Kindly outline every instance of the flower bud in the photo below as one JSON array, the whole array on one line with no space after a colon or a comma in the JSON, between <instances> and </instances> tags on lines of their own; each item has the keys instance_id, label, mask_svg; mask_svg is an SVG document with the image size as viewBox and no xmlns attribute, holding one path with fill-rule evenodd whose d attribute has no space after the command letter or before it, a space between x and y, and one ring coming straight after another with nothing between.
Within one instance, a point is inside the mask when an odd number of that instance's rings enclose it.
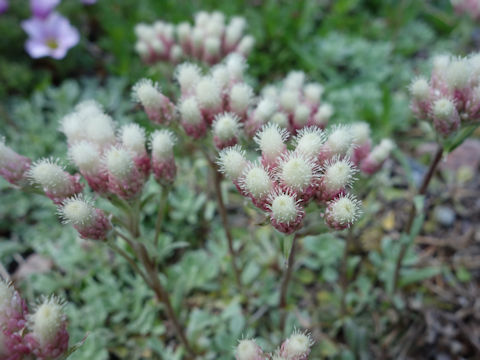
<instances>
[{"instance_id":1,"label":"flower bud","mask_svg":"<svg viewBox=\"0 0 480 360\"><path fill-rule=\"evenodd\" d=\"M224 95L225 96L229 86L230 80L230 76L227 67L223 64L218 64L211 69L211 75L216 83L220 88L223 96Z\"/></svg>"},{"instance_id":2,"label":"flower bud","mask_svg":"<svg viewBox=\"0 0 480 360\"><path fill-rule=\"evenodd\" d=\"M145 145L146 139L145 130L136 124L128 124L121 127L120 134L122 145L134 155L134 161L137 168L145 177L148 177L150 169L150 159L146 151Z\"/></svg>"},{"instance_id":3,"label":"flower bud","mask_svg":"<svg viewBox=\"0 0 480 360\"><path fill-rule=\"evenodd\" d=\"M195 89L195 85L200 81L201 77L201 72L199 68L195 64L189 63L183 63L176 68L175 73L175 78L177 81L179 83L182 95L185 96L193 94Z\"/></svg>"},{"instance_id":4,"label":"flower bud","mask_svg":"<svg viewBox=\"0 0 480 360\"><path fill-rule=\"evenodd\" d=\"M30 332L24 337L32 353L39 359L54 359L58 358L67 351L68 347L69 337L66 327L66 317L64 313L64 306L62 302L56 298L52 297L44 300L44 301L29 318L28 327Z\"/></svg>"},{"instance_id":5,"label":"flower bud","mask_svg":"<svg viewBox=\"0 0 480 360\"><path fill-rule=\"evenodd\" d=\"M273 192L269 194L268 201L268 209L272 225L279 231L286 234L290 234L299 229L302 225L302 221L305 213L299 202L295 193L289 190L285 191L274 190Z\"/></svg>"},{"instance_id":6,"label":"flower bud","mask_svg":"<svg viewBox=\"0 0 480 360\"><path fill-rule=\"evenodd\" d=\"M367 157L371 149L370 131L370 127L368 123L364 122L356 122L351 125L351 129L354 139L354 147L352 157L351 159L354 164L358 166L363 159Z\"/></svg>"},{"instance_id":7,"label":"flower bud","mask_svg":"<svg viewBox=\"0 0 480 360\"><path fill-rule=\"evenodd\" d=\"M459 128L460 124L460 117L454 103L450 99L442 98L437 100L433 103L432 110L433 120L435 128L438 132L444 136L448 136Z\"/></svg>"},{"instance_id":8,"label":"flower bud","mask_svg":"<svg viewBox=\"0 0 480 360\"><path fill-rule=\"evenodd\" d=\"M235 360L265 360L266 356L260 347L256 343L254 340L246 339L240 341L235 350Z\"/></svg>"},{"instance_id":9,"label":"flower bud","mask_svg":"<svg viewBox=\"0 0 480 360\"><path fill-rule=\"evenodd\" d=\"M101 159L101 154L97 146L87 141L81 141L71 146L69 150L69 156L94 192L103 193L108 190L108 174L104 171Z\"/></svg>"},{"instance_id":10,"label":"flower bud","mask_svg":"<svg viewBox=\"0 0 480 360\"><path fill-rule=\"evenodd\" d=\"M321 178L319 191L317 194L319 198L324 201L328 201L333 199L336 197L345 193L348 187L350 187L353 181L355 180L354 175L356 174L357 170L348 158L339 159L334 157L325 164L324 167L323 177Z\"/></svg>"},{"instance_id":11,"label":"flower bud","mask_svg":"<svg viewBox=\"0 0 480 360\"><path fill-rule=\"evenodd\" d=\"M142 60L143 61L147 62L149 60L150 54L149 48L147 43L145 41L139 40L135 43L135 44L134 48L136 53L139 55Z\"/></svg>"},{"instance_id":12,"label":"flower bud","mask_svg":"<svg viewBox=\"0 0 480 360\"><path fill-rule=\"evenodd\" d=\"M145 179L137 169L134 162L133 154L123 147L113 147L107 151L103 160L105 168L107 169L108 177L108 185L109 191L127 200L136 197L141 192Z\"/></svg>"},{"instance_id":13,"label":"flower bud","mask_svg":"<svg viewBox=\"0 0 480 360\"><path fill-rule=\"evenodd\" d=\"M195 139L199 139L205 135L207 129L207 125L203 117L198 104L197 100L193 97L189 97L184 99L179 105L179 109L181 117L181 123L184 129L187 134Z\"/></svg>"},{"instance_id":14,"label":"flower bud","mask_svg":"<svg viewBox=\"0 0 480 360\"><path fill-rule=\"evenodd\" d=\"M276 110L276 104L270 99L265 98L260 101L255 109L250 116L245 125L245 130L248 136L253 137L258 130L266 123Z\"/></svg>"},{"instance_id":15,"label":"flower bud","mask_svg":"<svg viewBox=\"0 0 480 360\"><path fill-rule=\"evenodd\" d=\"M157 130L151 135L152 162L152 166L155 178L161 185L168 185L173 183L175 179L177 170L174 157L173 148L176 141L175 137L171 131L165 130Z\"/></svg>"},{"instance_id":16,"label":"flower bud","mask_svg":"<svg viewBox=\"0 0 480 360\"><path fill-rule=\"evenodd\" d=\"M0 176L4 177L7 181L14 185L20 186L24 186L26 183L26 175L29 169L31 164L31 160L23 156L18 154L5 144L5 140L0 136Z\"/></svg>"},{"instance_id":17,"label":"flower bud","mask_svg":"<svg viewBox=\"0 0 480 360\"><path fill-rule=\"evenodd\" d=\"M306 102L310 105L314 107L317 107L320 103L321 97L324 91L324 89L322 85L315 83L310 83L305 86L304 90L304 94Z\"/></svg>"},{"instance_id":18,"label":"flower bud","mask_svg":"<svg viewBox=\"0 0 480 360\"><path fill-rule=\"evenodd\" d=\"M56 160L46 159L42 159L33 164L28 172L28 176L33 184L40 185L47 197L48 197L56 204L60 204L65 199L81 192L83 187L79 182L78 176L73 176L68 173L60 166Z\"/></svg>"},{"instance_id":19,"label":"flower bud","mask_svg":"<svg viewBox=\"0 0 480 360\"><path fill-rule=\"evenodd\" d=\"M88 118L86 126L86 139L91 142L95 144L100 148L102 152L112 146L116 144L115 128L114 123L111 117L106 114L100 113Z\"/></svg>"},{"instance_id":20,"label":"flower bud","mask_svg":"<svg viewBox=\"0 0 480 360\"><path fill-rule=\"evenodd\" d=\"M225 60L225 64L228 70L230 77L231 82L234 83L243 80L244 73L247 67L247 62L246 64L245 58L237 53L233 53L228 55Z\"/></svg>"},{"instance_id":21,"label":"flower bud","mask_svg":"<svg viewBox=\"0 0 480 360\"><path fill-rule=\"evenodd\" d=\"M354 141L354 137L350 126L340 125L341 126L336 126L331 130L323 147L322 151L321 156L323 160L327 160L335 156L339 156L341 158L350 154L353 149Z\"/></svg>"},{"instance_id":22,"label":"flower bud","mask_svg":"<svg viewBox=\"0 0 480 360\"><path fill-rule=\"evenodd\" d=\"M222 109L222 102L221 89L212 77L207 76L202 78L197 84L195 88L195 96L197 100L203 115L208 124L212 123L215 115L219 113Z\"/></svg>"},{"instance_id":23,"label":"flower bud","mask_svg":"<svg viewBox=\"0 0 480 360\"><path fill-rule=\"evenodd\" d=\"M281 346L279 355L289 360L307 360L310 353L313 342L310 335L302 333L297 332L292 334L288 339L283 342Z\"/></svg>"},{"instance_id":24,"label":"flower bud","mask_svg":"<svg viewBox=\"0 0 480 360\"><path fill-rule=\"evenodd\" d=\"M259 163L251 163L245 168L239 180L239 184L245 194L251 197L253 204L263 210L267 210L267 196L274 189L274 184L268 171Z\"/></svg>"},{"instance_id":25,"label":"flower bud","mask_svg":"<svg viewBox=\"0 0 480 360\"><path fill-rule=\"evenodd\" d=\"M217 62L219 58L221 49L221 42L219 38L212 36L208 37L204 40L204 61L210 64L213 64Z\"/></svg>"},{"instance_id":26,"label":"flower bud","mask_svg":"<svg viewBox=\"0 0 480 360\"><path fill-rule=\"evenodd\" d=\"M310 115L310 109L307 105L303 104L298 104L295 109L292 123L294 130L299 130L306 126L309 121Z\"/></svg>"},{"instance_id":27,"label":"flower bud","mask_svg":"<svg viewBox=\"0 0 480 360\"><path fill-rule=\"evenodd\" d=\"M295 151L303 154L308 157L314 158L316 159L319 155L323 145L325 141L325 136L323 131L316 127L306 127L299 131L295 139L296 148Z\"/></svg>"},{"instance_id":28,"label":"flower bud","mask_svg":"<svg viewBox=\"0 0 480 360\"><path fill-rule=\"evenodd\" d=\"M389 156L394 147L394 143L389 139L383 139L380 144L376 146L366 158L361 162L360 167L361 171L365 173L370 175L378 171Z\"/></svg>"},{"instance_id":29,"label":"flower bud","mask_svg":"<svg viewBox=\"0 0 480 360\"><path fill-rule=\"evenodd\" d=\"M247 111L252 104L253 96L253 92L252 88L248 85L244 83L238 83L234 85L230 90L228 98L229 100L229 110L236 114L244 121L247 115Z\"/></svg>"},{"instance_id":30,"label":"flower bud","mask_svg":"<svg viewBox=\"0 0 480 360\"><path fill-rule=\"evenodd\" d=\"M4 332L8 334L14 333L20 330L25 326L28 309L25 301L21 298L19 293L15 289L12 284L6 282L0 279L0 333Z\"/></svg>"},{"instance_id":31,"label":"flower bud","mask_svg":"<svg viewBox=\"0 0 480 360\"><path fill-rule=\"evenodd\" d=\"M228 51L229 51L233 50L238 43L242 37L244 29L245 23L235 22L234 24L233 20L226 29L225 34L225 45Z\"/></svg>"},{"instance_id":32,"label":"flower bud","mask_svg":"<svg viewBox=\"0 0 480 360\"><path fill-rule=\"evenodd\" d=\"M257 133L254 139L258 145L262 153L262 162L264 166L269 167L274 167L279 156L286 151L286 142L288 138L288 133L286 129L281 129L278 125L274 124L267 124L259 131Z\"/></svg>"},{"instance_id":33,"label":"flower bud","mask_svg":"<svg viewBox=\"0 0 480 360\"><path fill-rule=\"evenodd\" d=\"M339 197L329 202L326 209L325 214L325 221L328 226L333 229L337 230L341 230L349 228L357 219L361 212L361 206L360 202L353 195L349 194Z\"/></svg>"},{"instance_id":34,"label":"flower bud","mask_svg":"<svg viewBox=\"0 0 480 360\"><path fill-rule=\"evenodd\" d=\"M238 185L238 180L242 174L246 167L248 163L245 157L245 151L241 149L238 145L226 148L222 150L219 154L217 163L218 163L221 172L228 178Z\"/></svg>"},{"instance_id":35,"label":"flower bud","mask_svg":"<svg viewBox=\"0 0 480 360\"><path fill-rule=\"evenodd\" d=\"M431 100L431 93L432 91L428 82L424 77L418 77L412 81L409 88L412 99L411 108L415 115L419 118L426 118L430 112Z\"/></svg>"},{"instance_id":36,"label":"flower bud","mask_svg":"<svg viewBox=\"0 0 480 360\"><path fill-rule=\"evenodd\" d=\"M295 89L286 89L281 92L279 96L279 101L280 105L286 112L290 113L294 113L296 108L299 103L299 91Z\"/></svg>"},{"instance_id":37,"label":"flower bud","mask_svg":"<svg viewBox=\"0 0 480 360\"><path fill-rule=\"evenodd\" d=\"M306 76L304 72L302 71L292 71L287 74L287 75L282 86L286 89L299 91L303 86L305 81Z\"/></svg>"},{"instance_id":38,"label":"flower bud","mask_svg":"<svg viewBox=\"0 0 480 360\"><path fill-rule=\"evenodd\" d=\"M245 35L240 41L236 48L236 52L246 57L250 54L255 44L255 40L253 36L249 35Z\"/></svg>"},{"instance_id":39,"label":"flower bud","mask_svg":"<svg viewBox=\"0 0 480 360\"><path fill-rule=\"evenodd\" d=\"M232 146L237 144L239 134L240 126L239 118L235 114L231 113L224 113L216 116L213 125L213 139L216 147L220 150L224 148Z\"/></svg>"},{"instance_id":40,"label":"flower bud","mask_svg":"<svg viewBox=\"0 0 480 360\"><path fill-rule=\"evenodd\" d=\"M81 116L76 112L67 115L63 117L60 123L60 131L64 133L67 138L67 144L71 145L79 141L86 139L86 135L85 124L82 120Z\"/></svg>"},{"instance_id":41,"label":"flower bud","mask_svg":"<svg viewBox=\"0 0 480 360\"><path fill-rule=\"evenodd\" d=\"M312 158L300 153L290 151L290 152L283 154L276 170L276 176L279 180L280 184L286 189L290 189L297 193L305 201L309 199L314 193L315 184L319 177L319 172L320 170L318 166Z\"/></svg>"},{"instance_id":42,"label":"flower bud","mask_svg":"<svg viewBox=\"0 0 480 360\"><path fill-rule=\"evenodd\" d=\"M333 114L333 109L331 105L329 104L323 104L319 106L317 110L314 114L311 123L311 125L316 126L324 130L328 122Z\"/></svg>"},{"instance_id":43,"label":"flower bud","mask_svg":"<svg viewBox=\"0 0 480 360\"><path fill-rule=\"evenodd\" d=\"M169 57L169 61L175 64L179 62L183 57L184 56L184 52L180 46L178 45L173 45L171 48L170 54Z\"/></svg>"},{"instance_id":44,"label":"flower bud","mask_svg":"<svg viewBox=\"0 0 480 360\"><path fill-rule=\"evenodd\" d=\"M150 79L142 79L133 86L133 98L142 105L150 121L156 124L168 124L173 120L175 113L175 108L171 101L160 92L157 84L154 84Z\"/></svg>"},{"instance_id":45,"label":"flower bud","mask_svg":"<svg viewBox=\"0 0 480 360\"><path fill-rule=\"evenodd\" d=\"M178 24L176 31L177 33L177 37L181 46L184 50L184 51L189 50L190 44L190 40L191 36L192 28L190 24L186 22L181 22L183 23Z\"/></svg>"},{"instance_id":46,"label":"flower bud","mask_svg":"<svg viewBox=\"0 0 480 360\"><path fill-rule=\"evenodd\" d=\"M81 237L85 239L100 240L105 240L111 228L110 222L103 211L95 208L91 200L88 199L81 196L75 196L64 201L59 209L59 213L65 224L66 223L71 223L73 227L77 230Z\"/></svg>"}]
</instances>

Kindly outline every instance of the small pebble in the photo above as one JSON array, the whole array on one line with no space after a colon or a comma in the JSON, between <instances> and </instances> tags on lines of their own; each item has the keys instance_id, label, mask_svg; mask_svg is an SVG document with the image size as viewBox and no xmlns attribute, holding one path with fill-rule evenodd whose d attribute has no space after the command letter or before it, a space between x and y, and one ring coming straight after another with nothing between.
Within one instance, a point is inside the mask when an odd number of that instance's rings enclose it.
<instances>
[{"instance_id":1,"label":"small pebble","mask_svg":"<svg viewBox=\"0 0 480 360\"><path fill-rule=\"evenodd\" d=\"M442 225L448 227L452 226L454 222L456 217L455 213L452 208L451 208L447 206L437 206L434 211L434 217L436 221L437 222Z\"/></svg>"}]
</instances>

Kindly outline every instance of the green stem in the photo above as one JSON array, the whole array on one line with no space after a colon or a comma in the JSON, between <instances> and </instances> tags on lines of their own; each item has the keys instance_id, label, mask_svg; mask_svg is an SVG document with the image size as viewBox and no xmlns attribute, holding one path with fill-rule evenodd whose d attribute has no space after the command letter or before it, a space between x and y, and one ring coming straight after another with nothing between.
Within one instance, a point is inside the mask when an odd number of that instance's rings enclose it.
<instances>
[{"instance_id":1,"label":"green stem","mask_svg":"<svg viewBox=\"0 0 480 360\"><path fill-rule=\"evenodd\" d=\"M281 285L279 303L279 307L281 312L280 323L280 329L282 332L285 330L285 326L287 314L286 308L288 303L287 298L288 289L294 267L296 250L297 246L297 241L300 235L296 234L293 237L291 249L288 257L287 264L284 275Z\"/></svg>"},{"instance_id":2,"label":"green stem","mask_svg":"<svg viewBox=\"0 0 480 360\"><path fill-rule=\"evenodd\" d=\"M161 193L160 198L158 210L157 221L156 219L155 229L154 242L156 248L158 245L159 237L162 227L163 221L165 217L166 214L168 196L170 191L170 186L164 186Z\"/></svg>"}]
</instances>

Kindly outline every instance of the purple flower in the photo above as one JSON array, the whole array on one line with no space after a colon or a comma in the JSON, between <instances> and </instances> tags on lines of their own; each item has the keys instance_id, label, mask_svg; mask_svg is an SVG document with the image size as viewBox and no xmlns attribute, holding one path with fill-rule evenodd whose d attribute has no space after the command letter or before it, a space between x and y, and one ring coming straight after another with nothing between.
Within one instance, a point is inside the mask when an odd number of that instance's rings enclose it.
<instances>
[{"instance_id":1,"label":"purple flower","mask_svg":"<svg viewBox=\"0 0 480 360\"><path fill-rule=\"evenodd\" d=\"M62 0L30 0L30 7L32 12L35 17L44 18L46 18L56 7L60 2Z\"/></svg>"},{"instance_id":2,"label":"purple flower","mask_svg":"<svg viewBox=\"0 0 480 360\"><path fill-rule=\"evenodd\" d=\"M32 58L38 58L48 56L57 59L62 59L70 48L76 45L79 41L79 34L76 28L73 27L68 20L59 14L54 12L44 19L32 18L22 22L22 27L29 37L25 45L26 50Z\"/></svg>"},{"instance_id":3,"label":"purple flower","mask_svg":"<svg viewBox=\"0 0 480 360\"><path fill-rule=\"evenodd\" d=\"M2 14L8 10L9 5L8 0L0 0L0 14Z\"/></svg>"},{"instance_id":4,"label":"purple flower","mask_svg":"<svg viewBox=\"0 0 480 360\"><path fill-rule=\"evenodd\" d=\"M81 0L82 3L87 5L91 5L96 3L98 1L96 0Z\"/></svg>"}]
</instances>

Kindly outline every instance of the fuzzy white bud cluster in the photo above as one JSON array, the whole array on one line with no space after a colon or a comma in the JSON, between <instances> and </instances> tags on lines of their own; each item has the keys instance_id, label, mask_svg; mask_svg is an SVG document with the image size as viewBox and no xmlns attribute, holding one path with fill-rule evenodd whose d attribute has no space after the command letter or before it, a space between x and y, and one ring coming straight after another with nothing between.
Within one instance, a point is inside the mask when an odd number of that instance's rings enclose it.
<instances>
[{"instance_id":1,"label":"fuzzy white bud cluster","mask_svg":"<svg viewBox=\"0 0 480 360\"><path fill-rule=\"evenodd\" d=\"M69 150L69 157L80 171L84 174L96 174L100 172L102 167L101 156L100 152L97 146L91 142L85 141L81 141L71 146Z\"/></svg>"},{"instance_id":2,"label":"fuzzy white bud cluster","mask_svg":"<svg viewBox=\"0 0 480 360\"><path fill-rule=\"evenodd\" d=\"M60 216L65 223L70 223L77 226L88 226L92 224L95 220L95 209L91 202L87 199L81 196L75 196L64 201L62 205L59 209Z\"/></svg>"},{"instance_id":3,"label":"fuzzy white bud cluster","mask_svg":"<svg viewBox=\"0 0 480 360\"><path fill-rule=\"evenodd\" d=\"M218 162L219 167L221 172L225 174L230 180L235 181L239 179L246 167L248 163L245 157L245 151L236 145L236 146L226 148L221 151L219 155Z\"/></svg>"},{"instance_id":4,"label":"fuzzy white bud cluster","mask_svg":"<svg viewBox=\"0 0 480 360\"><path fill-rule=\"evenodd\" d=\"M55 338L65 323L66 319L61 301L54 297L50 297L37 307L36 311L30 316L28 325L30 330L35 338L39 343L41 347L53 342Z\"/></svg>"},{"instance_id":5,"label":"fuzzy white bud cluster","mask_svg":"<svg viewBox=\"0 0 480 360\"><path fill-rule=\"evenodd\" d=\"M303 192L311 185L313 181L319 177L320 170L319 167L312 158L308 157L301 153L293 152L288 152L282 156L277 169L277 176L284 185L293 190L299 192Z\"/></svg>"},{"instance_id":6,"label":"fuzzy white bud cluster","mask_svg":"<svg viewBox=\"0 0 480 360\"><path fill-rule=\"evenodd\" d=\"M132 90L132 96L135 101L140 103L143 106L147 108L148 107L154 106L159 102L159 98L161 94L159 90L158 84L154 83L149 79L142 79L135 84Z\"/></svg>"},{"instance_id":7,"label":"fuzzy white bud cluster","mask_svg":"<svg viewBox=\"0 0 480 360\"><path fill-rule=\"evenodd\" d=\"M134 167L133 154L125 148L120 146L115 146L117 147L113 147L106 152L104 159L104 163L107 170L116 178L124 180L127 180L130 176Z\"/></svg>"},{"instance_id":8,"label":"fuzzy white bud cluster","mask_svg":"<svg viewBox=\"0 0 480 360\"><path fill-rule=\"evenodd\" d=\"M124 147L132 152L136 155L144 155L146 152L145 146L146 140L145 130L137 124L133 123L134 124L129 124L122 126L120 130L120 134L121 142Z\"/></svg>"},{"instance_id":9,"label":"fuzzy white bud cluster","mask_svg":"<svg viewBox=\"0 0 480 360\"><path fill-rule=\"evenodd\" d=\"M152 152L152 158L160 160L161 159L168 159L173 157L173 148L175 144L176 140L175 136L171 131L167 130L157 130L152 134L150 144Z\"/></svg>"},{"instance_id":10,"label":"fuzzy white bud cluster","mask_svg":"<svg viewBox=\"0 0 480 360\"><path fill-rule=\"evenodd\" d=\"M28 175L33 184L38 184L47 192L55 194L67 194L71 192L72 185L70 175L65 171L63 167L59 165L58 160L50 159L41 159L32 165L31 169L29 170Z\"/></svg>"},{"instance_id":11,"label":"fuzzy white bud cluster","mask_svg":"<svg viewBox=\"0 0 480 360\"><path fill-rule=\"evenodd\" d=\"M218 137L222 141L226 141L235 138L239 135L240 127L241 125L238 118L235 114L229 113L224 113L216 116L216 117L213 123L213 132L214 136Z\"/></svg>"},{"instance_id":12,"label":"fuzzy white bud cluster","mask_svg":"<svg viewBox=\"0 0 480 360\"><path fill-rule=\"evenodd\" d=\"M339 125L341 126L336 126L330 131L325 144L331 156L336 156L334 155L342 156L346 156L353 148L355 138L351 129L350 126L344 125Z\"/></svg>"},{"instance_id":13,"label":"fuzzy white bud cluster","mask_svg":"<svg viewBox=\"0 0 480 360\"><path fill-rule=\"evenodd\" d=\"M286 144L289 135L287 130L281 128L275 124L266 124L261 130L257 132L254 139L262 153L262 155L267 162L271 162L273 161L286 150Z\"/></svg>"},{"instance_id":14,"label":"fuzzy white bud cluster","mask_svg":"<svg viewBox=\"0 0 480 360\"><path fill-rule=\"evenodd\" d=\"M245 192L258 199L262 199L267 196L273 187L273 182L270 175L267 171L261 164L257 163L252 163L247 166L243 172L240 180L240 184Z\"/></svg>"}]
</instances>

